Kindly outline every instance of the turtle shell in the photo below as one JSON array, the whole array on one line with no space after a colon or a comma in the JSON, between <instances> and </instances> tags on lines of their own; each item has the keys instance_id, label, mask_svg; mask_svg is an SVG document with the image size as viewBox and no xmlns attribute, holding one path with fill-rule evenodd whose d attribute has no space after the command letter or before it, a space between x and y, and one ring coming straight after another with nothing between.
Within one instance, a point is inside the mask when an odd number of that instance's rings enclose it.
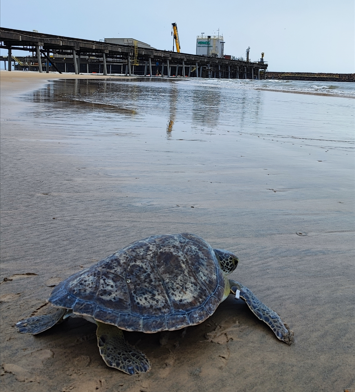
<instances>
[{"instance_id":1,"label":"turtle shell","mask_svg":"<svg viewBox=\"0 0 355 392\"><path fill-rule=\"evenodd\" d=\"M135 242L85 270L78 272L59 284L53 291L48 301L56 306L72 309L74 314L93 317L97 321L114 325L124 330L151 333L166 330L175 330L200 323L213 314L222 300L224 292L224 277L213 250L209 244L201 238L192 234L184 233L173 235L157 235Z\"/></svg>"}]
</instances>

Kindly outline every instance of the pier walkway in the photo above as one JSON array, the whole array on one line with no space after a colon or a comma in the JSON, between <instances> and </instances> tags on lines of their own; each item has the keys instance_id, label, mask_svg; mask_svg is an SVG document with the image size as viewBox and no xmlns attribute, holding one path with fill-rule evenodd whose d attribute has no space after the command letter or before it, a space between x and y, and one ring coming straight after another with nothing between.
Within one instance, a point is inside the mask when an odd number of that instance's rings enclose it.
<instances>
[{"instance_id":1,"label":"pier walkway","mask_svg":"<svg viewBox=\"0 0 355 392\"><path fill-rule=\"evenodd\" d=\"M0 48L8 49L8 56L2 58L8 70L12 69L12 62L16 63L22 67L34 68L40 72L52 70L60 72L68 72L83 73L98 72L106 75L110 73L123 73L127 75L136 74L146 76L158 75L171 77L176 76L256 79L265 78L267 63L251 62L173 52L148 48L141 48L137 45L123 45L40 33L0 27ZM25 58L20 56L15 57L11 54L15 50L27 51L32 54Z\"/></svg>"}]
</instances>

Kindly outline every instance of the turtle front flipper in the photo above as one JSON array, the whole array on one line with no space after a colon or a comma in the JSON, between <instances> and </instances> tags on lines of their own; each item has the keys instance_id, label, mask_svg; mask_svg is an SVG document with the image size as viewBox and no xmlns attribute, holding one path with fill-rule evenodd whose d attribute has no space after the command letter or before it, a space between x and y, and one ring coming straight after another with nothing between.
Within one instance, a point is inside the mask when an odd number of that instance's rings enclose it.
<instances>
[{"instance_id":1,"label":"turtle front flipper","mask_svg":"<svg viewBox=\"0 0 355 392\"><path fill-rule=\"evenodd\" d=\"M45 313L34 316L20 321L16 323L16 327L20 333L30 333L36 335L41 333L51 328L58 323L62 321L65 314L69 312L69 310L65 308L54 307L48 304L45 308Z\"/></svg>"},{"instance_id":2,"label":"turtle front flipper","mask_svg":"<svg viewBox=\"0 0 355 392\"><path fill-rule=\"evenodd\" d=\"M259 319L267 324L271 329L274 333L277 338L282 341L289 345L293 344L294 338L294 334L285 323L283 323L279 315L274 311L269 308L258 299L249 289L238 282L233 280L229 280L231 291L234 295L239 289L239 295L246 303L250 309L255 315Z\"/></svg>"},{"instance_id":3,"label":"turtle front flipper","mask_svg":"<svg viewBox=\"0 0 355 392\"><path fill-rule=\"evenodd\" d=\"M130 375L140 373L144 373L150 371L150 362L144 354L126 342L124 338L123 331L114 326L98 322L97 323L97 341L100 353L105 363L110 367L112 367Z\"/></svg>"}]
</instances>

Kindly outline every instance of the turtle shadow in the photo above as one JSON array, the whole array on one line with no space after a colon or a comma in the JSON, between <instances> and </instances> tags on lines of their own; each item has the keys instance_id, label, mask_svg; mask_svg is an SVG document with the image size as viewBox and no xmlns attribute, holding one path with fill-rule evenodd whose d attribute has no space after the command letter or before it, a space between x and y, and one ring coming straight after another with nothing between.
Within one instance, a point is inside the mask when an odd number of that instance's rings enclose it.
<instances>
[{"instance_id":1,"label":"turtle shadow","mask_svg":"<svg viewBox=\"0 0 355 392\"><path fill-rule=\"evenodd\" d=\"M162 332L150 333L124 331L125 337L130 344L138 346L142 349L163 349L180 346L186 341L188 344L199 341L204 338L204 334L211 332L221 325L227 325L240 324L248 326L258 324L268 330L268 327L254 316L243 301L237 301L230 295L226 300L219 305L214 314L201 323L196 325L173 331L169 331L166 344L161 344ZM91 334L93 339L96 339L96 325L82 318L74 318L71 317L34 337L50 339L55 336L62 337L65 335L66 339L71 336L76 337Z\"/></svg>"},{"instance_id":2,"label":"turtle shadow","mask_svg":"<svg viewBox=\"0 0 355 392\"><path fill-rule=\"evenodd\" d=\"M173 368L194 369L193 371L199 373L198 369L206 366L206 360L209 366L224 366L229 357L229 344L242 339L249 327L253 328L257 324L264 324L255 318L243 301L236 301L231 295L218 307L214 314L200 324L175 331L170 331L162 340L162 333L148 333L124 331L125 338L129 343L145 353L153 364L150 374L158 373L158 377L166 377ZM81 318L68 318L63 322L36 336L36 341L41 338L44 346L61 352L60 357L65 358L77 357L79 353L90 358L92 364L102 369L112 370L106 367L100 356L96 339L96 325ZM64 368L66 364L65 359L63 364L56 363ZM262 325L267 329L267 325ZM164 344L160 343L164 340Z\"/></svg>"}]
</instances>

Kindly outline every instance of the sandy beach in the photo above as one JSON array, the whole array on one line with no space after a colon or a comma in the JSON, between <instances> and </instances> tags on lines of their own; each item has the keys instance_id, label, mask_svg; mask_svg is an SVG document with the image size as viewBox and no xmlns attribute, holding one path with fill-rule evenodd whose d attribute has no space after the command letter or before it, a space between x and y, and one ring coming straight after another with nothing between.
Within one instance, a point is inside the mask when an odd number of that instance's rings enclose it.
<instances>
[{"instance_id":1,"label":"sandy beach","mask_svg":"<svg viewBox=\"0 0 355 392\"><path fill-rule=\"evenodd\" d=\"M320 149L293 135L292 144L272 137L238 133L234 147L225 123L209 136L208 115L203 118L205 133L198 133L196 116L190 135L171 106L170 121L175 122L172 134L145 131L150 127L142 110L101 111L95 116L90 109L76 107L78 117L56 118L54 112L70 110L61 102L53 106L32 92L47 86L47 81L61 79L107 80L99 75L67 75L1 71L1 216L0 327L1 391L45 391L194 392L236 391L355 392L355 323L354 202L353 153L345 149L328 149L327 140ZM276 311L295 333L295 342L290 347L278 341L266 325L256 319L243 302L229 297L206 322L188 329L185 337L179 330L171 334L167 345L160 346L158 334L127 333L128 341L146 353L152 364L151 372L132 377L106 367L98 352L94 325L79 319L71 319L36 337L19 334L14 327L16 322L42 306L55 285L72 274L91 265L130 243L153 234L190 232L200 235L214 247L227 249L239 255L240 265L231 276L246 285L266 304ZM258 91L264 103L265 123L272 120L272 112L267 110L270 97L281 102L292 94ZM316 104L325 105L346 98L296 96L305 100L304 107L317 114ZM264 151L273 147L273 159ZM113 122L103 127L100 118ZM297 110L290 121L298 122Z\"/></svg>"}]
</instances>

